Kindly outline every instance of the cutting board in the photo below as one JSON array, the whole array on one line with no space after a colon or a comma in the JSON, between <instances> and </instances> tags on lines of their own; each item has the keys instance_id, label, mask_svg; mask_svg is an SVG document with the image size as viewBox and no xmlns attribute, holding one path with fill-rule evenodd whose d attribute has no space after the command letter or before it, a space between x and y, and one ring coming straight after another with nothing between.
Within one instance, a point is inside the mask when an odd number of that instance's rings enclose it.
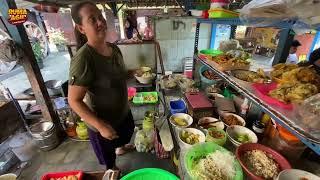
<instances>
[{"instance_id":1,"label":"cutting board","mask_svg":"<svg viewBox=\"0 0 320 180\"><path fill-rule=\"evenodd\" d=\"M185 95L189 105L190 105L192 109L196 109L211 108L213 107L212 103L211 103L203 92L200 92L196 93L186 93Z\"/></svg>"}]
</instances>

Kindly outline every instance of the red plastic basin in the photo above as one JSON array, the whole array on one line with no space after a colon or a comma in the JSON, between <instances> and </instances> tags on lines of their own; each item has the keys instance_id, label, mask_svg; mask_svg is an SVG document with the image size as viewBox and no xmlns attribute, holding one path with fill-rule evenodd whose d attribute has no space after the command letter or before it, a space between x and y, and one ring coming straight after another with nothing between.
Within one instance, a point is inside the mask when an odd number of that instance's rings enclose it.
<instances>
[{"instance_id":1,"label":"red plastic basin","mask_svg":"<svg viewBox=\"0 0 320 180\"><path fill-rule=\"evenodd\" d=\"M269 96L268 93L272 90L276 89L277 87L277 83L271 83L267 84L259 83L254 83L256 84L252 84L253 89L254 89L259 97L260 98L267 103L271 105L272 105L285 109L291 110L293 109L293 105L291 104L287 104L278 100L274 98Z\"/></svg>"},{"instance_id":2,"label":"red plastic basin","mask_svg":"<svg viewBox=\"0 0 320 180\"><path fill-rule=\"evenodd\" d=\"M82 180L83 178L83 171L75 170L76 171L72 171L58 172L54 172L48 173L42 176L41 180L50 180L50 178L64 178L62 177L73 175L78 177L78 180Z\"/></svg>"},{"instance_id":3,"label":"red plastic basin","mask_svg":"<svg viewBox=\"0 0 320 180\"><path fill-rule=\"evenodd\" d=\"M248 178L254 180L262 180L264 179L258 176L257 176L248 169L242 160L242 156L243 156L245 152L255 150L260 150L266 152L267 154L271 154L273 158L279 166L280 172L283 170L287 169L291 169L291 166L289 162L280 154L274 150L266 146L256 143L246 143L248 144L243 144L239 146L236 150L236 156L240 163Z\"/></svg>"}]
</instances>

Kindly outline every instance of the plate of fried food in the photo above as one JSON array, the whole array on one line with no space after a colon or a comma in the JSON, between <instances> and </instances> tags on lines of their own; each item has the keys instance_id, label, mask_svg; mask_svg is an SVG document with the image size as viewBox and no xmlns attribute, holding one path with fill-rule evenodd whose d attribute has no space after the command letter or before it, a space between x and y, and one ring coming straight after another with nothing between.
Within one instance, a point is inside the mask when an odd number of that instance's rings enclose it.
<instances>
[{"instance_id":1,"label":"plate of fried food","mask_svg":"<svg viewBox=\"0 0 320 180\"><path fill-rule=\"evenodd\" d=\"M283 63L273 66L273 71L271 71L270 75L272 79L276 82L280 84L287 83L310 83L319 86L320 82L320 78L317 74L315 70L312 66L304 67L299 67L298 65L292 64L281 64Z\"/></svg>"},{"instance_id":2,"label":"plate of fried food","mask_svg":"<svg viewBox=\"0 0 320 180\"><path fill-rule=\"evenodd\" d=\"M263 100L270 104L276 105L283 108L288 109L292 109L292 104L299 104L308 98L318 93L320 89L320 79L315 70L311 67L300 67L294 64L278 64L273 67L273 71L271 71L270 76L276 83L267 84L253 84L253 87Z\"/></svg>"},{"instance_id":3,"label":"plate of fried food","mask_svg":"<svg viewBox=\"0 0 320 180\"><path fill-rule=\"evenodd\" d=\"M212 61L208 61L209 64L216 67L217 68L222 71L227 71L237 69L243 69L248 70L250 66L250 62L247 60L250 58L250 54L247 53L243 51L237 50L231 50L224 54L216 56L212 58Z\"/></svg>"},{"instance_id":4,"label":"plate of fried food","mask_svg":"<svg viewBox=\"0 0 320 180\"><path fill-rule=\"evenodd\" d=\"M309 97L310 97L318 93L318 87L310 83L289 83L279 84L275 83L265 84L257 84L257 83L252 85L255 90L262 100L263 100L269 104L278 106L279 107L286 109L291 109L293 108L292 104L298 104L302 102Z\"/></svg>"},{"instance_id":5,"label":"plate of fried food","mask_svg":"<svg viewBox=\"0 0 320 180\"><path fill-rule=\"evenodd\" d=\"M234 70L230 71L231 76L235 77L237 79L249 84L254 83L271 83L271 80L265 73L262 69L258 69L257 72L246 70Z\"/></svg>"},{"instance_id":6,"label":"plate of fried food","mask_svg":"<svg viewBox=\"0 0 320 180\"><path fill-rule=\"evenodd\" d=\"M272 90L268 93L269 96L287 104L294 103L300 103L304 100L318 93L318 88L314 84L308 83L284 83L286 84L281 84L277 86L278 87Z\"/></svg>"}]
</instances>

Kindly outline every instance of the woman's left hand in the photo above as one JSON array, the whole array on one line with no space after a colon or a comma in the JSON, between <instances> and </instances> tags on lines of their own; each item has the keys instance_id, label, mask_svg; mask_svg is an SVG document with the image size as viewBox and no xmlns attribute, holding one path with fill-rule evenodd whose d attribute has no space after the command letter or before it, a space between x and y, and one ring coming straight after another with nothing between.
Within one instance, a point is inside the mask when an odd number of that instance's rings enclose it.
<instances>
[{"instance_id":1,"label":"woman's left hand","mask_svg":"<svg viewBox=\"0 0 320 180\"><path fill-rule=\"evenodd\" d=\"M98 130L102 137L103 137L109 140L113 140L119 138L119 137L114 129L108 124L105 124L100 128Z\"/></svg>"}]
</instances>

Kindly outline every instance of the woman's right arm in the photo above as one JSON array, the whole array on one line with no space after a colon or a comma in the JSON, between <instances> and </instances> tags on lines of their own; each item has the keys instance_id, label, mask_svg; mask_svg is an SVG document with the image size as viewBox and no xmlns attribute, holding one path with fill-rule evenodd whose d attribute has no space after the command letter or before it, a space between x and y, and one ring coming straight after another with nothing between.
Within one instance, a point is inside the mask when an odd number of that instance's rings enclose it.
<instances>
[{"instance_id":1,"label":"woman's right arm","mask_svg":"<svg viewBox=\"0 0 320 180\"><path fill-rule=\"evenodd\" d=\"M102 120L97 117L83 101L87 91L87 87L73 85L69 85L68 94L68 101L71 107L84 121L92 126L98 130L103 137L107 139L112 140L118 137L115 131L110 125L106 123Z\"/></svg>"}]
</instances>

